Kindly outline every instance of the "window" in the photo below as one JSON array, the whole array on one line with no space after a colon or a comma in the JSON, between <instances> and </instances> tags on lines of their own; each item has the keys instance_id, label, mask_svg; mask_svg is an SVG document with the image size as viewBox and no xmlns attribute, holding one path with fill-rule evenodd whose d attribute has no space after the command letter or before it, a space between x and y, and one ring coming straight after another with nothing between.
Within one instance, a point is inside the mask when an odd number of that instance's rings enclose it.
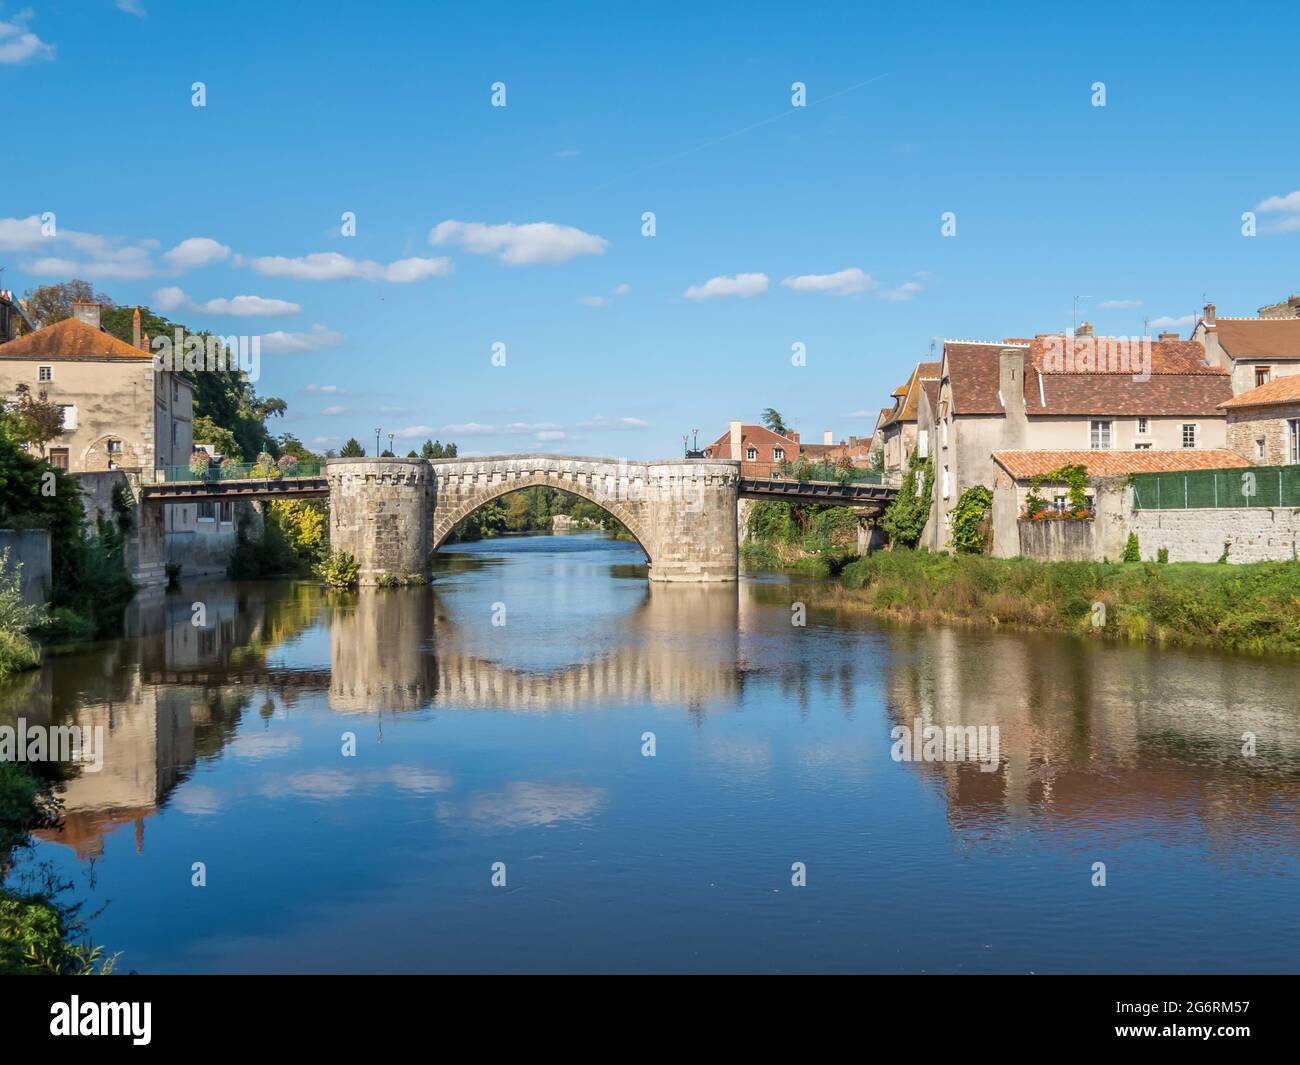
<instances>
[{"instance_id":1,"label":"window","mask_svg":"<svg viewBox=\"0 0 1300 1065\"><path fill-rule=\"evenodd\" d=\"M783 461L785 457L784 449L779 447L773 449L773 457L774 461L779 462Z\"/></svg>"},{"instance_id":2,"label":"window","mask_svg":"<svg viewBox=\"0 0 1300 1065\"><path fill-rule=\"evenodd\" d=\"M179 383L173 378L172 385L172 395L173 403L179 403L180 395Z\"/></svg>"},{"instance_id":3,"label":"window","mask_svg":"<svg viewBox=\"0 0 1300 1065\"><path fill-rule=\"evenodd\" d=\"M171 442L173 447L179 446L179 423L174 421L171 423Z\"/></svg>"},{"instance_id":4,"label":"window","mask_svg":"<svg viewBox=\"0 0 1300 1065\"><path fill-rule=\"evenodd\" d=\"M941 421L941 439L943 448L947 448L949 443L949 422L946 420Z\"/></svg>"},{"instance_id":5,"label":"window","mask_svg":"<svg viewBox=\"0 0 1300 1065\"><path fill-rule=\"evenodd\" d=\"M746 449L746 456L747 460L752 462L757 461L758 455L757 449L751 446Z\"/></svg>"},{"instance_id":6,"label":"window","mask_svg":"<svg viewBox=\"0 0 1300 1065\"><path fill-rule=\"evenodd\" d=\"M120 455L122 452L122 441L117 439L109 439L106 443L106 450L111 455Z\"/></svg>"},{"instance_id":7,"label":"window","mask_svg":"<svg viewBox=\"0 0 1300 1065\"><path fill-rule=\"evenodd\" d=\"M919 430L918 435L918 458L923 459L928 458L928 430Z\"/></svg>"},{"instance_id":8,"label":"window","mask_svg":"<svg viewBox=\"0 0 1300 1065\"><path fill-rule=\"evenodd\" d=\"M942 475L942 497L947 500L950 496L951 485L950 484L950 472L949 467L944 465Z\"/></svg>"},{"instance_id":9,"label":"window","mask_svg":"<svg viewBox=\"0 0 1300 1065\"><path fill-rule=\"evenodd\" d=\"M1266 442L1264 437L1258 437L1255 441L1256 458L1260 460L1264 460L1266 453Z\"/></svg>"},{"instance_id":10,"label":"window","mask_svg":"<svg viewBox=\"0 0 1300 1065\"><path fill-rule=\"evenodd\" d=\"M1269 382L1270 378L1270 367L1261 367L1257 366L1254 371L1255 379L1255 386L1259 387Z\"/></svg>"},{"instance_id":11,"label":"window","mask_svg":"<svg viewBox=\"0 0 1300 1065\"><path fill-rule=\"evenodd\" d=\"M229 524L233 523L233 501L220 501L220 521L224 524Z\"/></svg>"},{"instance_id":12,"label":"window","mask_svg":"<svg viewBox=\"0 0 1300 1065\"><path fill-rule=\"evenodd\" d=\"M52 380L52 366L47 365L38 367L38 382L48 382Z\"/></svg>"},{"instance_id":13,"label":"window","mask_svg":"<svg viewBox=\"0 0 1300 1065\"><path fill-rule=\"evenodd\" d=\"M1182 446L1185 448L1195 448L1197 445L1197 425L1188 423L1182 426Z\"/></svg>"},{"instance_id":14,"label":"window","mask_svg":"<svg viewBox=\"0 0 1300 1065\"><path fill-rule=\"evenodd\" d=\"M74 431L77 427L77 414L75 405L60 405L60 409L62 417L61 426L63 432Z\"/></svg>"},{"instance_id":15,"label":"window","mask_svg":"<svg viewBox=\"0 0 1300 1065\"><path fill-rule=\"evenodd\" d=\"M69 451L65 448L52 448L49 453L49 462L54 468L67 471L69 467Z\"/></svg>"},{"instance_id":16,"label":"window","mask_svg":"<svg viewBox=\"0 0 1300 1065\"><path fill-rule=\"evenodd\" d=\"M1112 423L1107 420L1092 420L1090 424L1090 447L1094 450L1109 450L1112 446Z\"/></svg>"},{"instance_id":17,"label":"window","mask_svg":"<svg viewBox=\"0 0 1300 1065\"><path fill-rule=\"evenodd\" d=\"M1300 463L1300 419L1288 419L1288 463L1293 464Z\"/></svg>"},{"instance_id":18,"label":"window","mask_svg":"<svg viewBox=\"0 0 1300 1065\"><path fill-rule=\"evenodd\" d=\"M1146 417L1139 417L1137 420L1137 434L1147 434L1149 431L1149 419Z\"/></svg>"},{"instance_id":19,"label":"window","mask_svg":"<svg viewBox=\"0 0 1300 1065\"><path fill-rule=\"evenodd\" d=\"M1152 446L1151 442L1138 442L1134 444L1135 450L1151 450Z\"/></svg>"},{"instance_id":20,"label":"window","mask_svg":"<svg viewBox=\"0 0 1300 1065\"><path fill-rule=\"evenodd\" d=\"M200 522L212 522L216 520L215 503L210 501L202 501L197 504L197 517Z\"/></svg>"}]
</instances>

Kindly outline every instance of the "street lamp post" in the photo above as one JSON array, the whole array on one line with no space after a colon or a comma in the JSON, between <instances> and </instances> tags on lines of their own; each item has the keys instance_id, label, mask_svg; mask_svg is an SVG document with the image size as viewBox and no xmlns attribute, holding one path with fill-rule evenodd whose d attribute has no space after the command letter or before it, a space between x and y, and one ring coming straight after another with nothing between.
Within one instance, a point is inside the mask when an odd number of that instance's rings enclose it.
<instances>
[{"instance_id":1,"label":"street lamp post","mask_svg":"<svg viewBox=\"0 0 1300 1065\"><path fill-rule=\"evenodd\" d=\"M381 427L377 427L375 430L376 437L375 454L375 458L380 457L380 441Z\"/></svg>"}]
</instances>

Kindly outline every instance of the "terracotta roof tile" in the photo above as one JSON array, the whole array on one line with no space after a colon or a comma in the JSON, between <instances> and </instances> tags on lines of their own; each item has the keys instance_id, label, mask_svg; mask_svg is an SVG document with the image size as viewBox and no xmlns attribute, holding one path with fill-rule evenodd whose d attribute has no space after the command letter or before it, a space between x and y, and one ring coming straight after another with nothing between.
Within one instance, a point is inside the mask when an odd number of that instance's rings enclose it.
<instances>
[{"instance_id":1,"label":"terracotta roof tile","mask_svg":"<svg viewBox=\"0 0 1300 1065\"><path fill-rule=\"evenodd\" d=\"M1272 380L1263 385L1242 393L1219 404L1219 408L1230 409L1300 403L1300 374L1293 374Z\"/></svg>"},{"instance_id":2,"label":"terracotta roof tile","mask_svg":"<svg viewBox=\"0 0 1300 1065\"><path fill-rule=\"evenodd\" d=\"M0 358L42 359L104 357L127 358L153 361L152 353L123 342L111 334L94 328L74 318L69 318L0 345Z\"/></svg>"},{"instance_id":3,"label":"terracotta roof tile","mask_svg":"<svg viewBox=\"0 0 1300 1065\"><path fill-rule=\"evenodd\" d=\"M901 398L901 402L891 411L883 424L891 424L896 421L905 422L917 421L919 407L919 397L922 383L927 380L938 381L942 372L942 362L922 362L917 364L907 382L890 394L896 398Z\"/></svg>"},{"instance_id":4,"label":"terracotta roof tile","mask_svg":"<svg viewBox=\"0 0 1300 1065\"><path fill-rule=\"evenodd\" d=\"M1250 463L1234 452L1221 449L1177 449L1171 450L1006 450L993 452L992 458L1018 481L1042 475L1068 465L1085 465L1090 476L1116 476L1136 473L1235 468L1248 467Z\"/></svg>"}]
</instances>

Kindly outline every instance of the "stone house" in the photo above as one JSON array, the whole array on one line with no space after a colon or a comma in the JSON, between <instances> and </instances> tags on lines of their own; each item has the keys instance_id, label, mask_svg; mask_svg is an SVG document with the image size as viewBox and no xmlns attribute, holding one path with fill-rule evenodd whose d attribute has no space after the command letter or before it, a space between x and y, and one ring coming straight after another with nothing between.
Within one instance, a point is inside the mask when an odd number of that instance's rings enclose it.
<instances>
[{"instance_id":1,"label":"stone house","mask_svg":"<svg viewBox=\"0 0 1300 1065\"><path fill-rule=\"evenodd\" d=\"M1300 373L1300 317L1284 312L1300 310L1300 298L1293 297L1288 302L1261 308L1259 317L1218 317L1214 303L1207 304L1191 338L1204 346L1207 362L1230 373L1234 395L1255 389L1275 379Z\"/></svg>"},{"instance_id":2,"label":"stone house","mask_svg":"<svg viewBox=\"0 0 1300 1065\"><path fill-rule=\"evenodd\" d=\"M184 374L158 368L136 317L135 344L124 342L101 328L99 304L77 303L72 317L0 344L0 394L12 397L20 384L62 407L64 431L45 447L50 464L77 475L95 475L85 478L88 513L103 513L99 476L114 471L137 472L143 480L158 479L165 467L186 467L192 451L193 385ZM233 502L166 505L164 513L168 560L180 564L188 573L222 571L234 540L236 515Z\"/></svg>"},{"instance_id":3,"label":"stone house","mask_svg":"<svg viewBox=\"0 0 1300 1065\"><path fill-rule=\"evenodd\" d=\"M1284 465L1300 463L1300 375L1293 374L1276 378L1258 387L1239 394L1219 405L1227 414L1227 446L1250 463L1260 465Z\"/></svg>"},{"instance_id":4,"label":"stone house","mask_svg":"<svg viewBox=\"0 0 1300 1065\"><path fill-rule=\"evenodd\" d=\"M1157 473L1245 467L1249 463L1234 452L1224 449L1097 451L1089 450L1001 450L993 453L992 554L997 557L1033 557L1048 560L1099 561L1120 559L1132 523L1128 479L1134 473ZM1068 487L1061 478L1046 479L1067 466L1083 466L1087 472L1085 492L1093 515L1086 519L1050 518L1039 520L1022 520L1029 494L1034 489L1055 515L1068 512Z\"/></svg>"},{"instance_id":5,"label":"stone house","mask_svg":"<svg viewBox=\"0 0 1300 1065\"><path fill-rule=\"evenodd\" d=\"M741 461L741 476L749 478L766 478L778 473L782 463L794 463L803 451L798 432L790 429L784 436L761 425L745 424L738 420L732 420L728 431L703 449L703 457Z\"/></svg>"},{"instance_id":6,"label":"stone house","mask_svg":"<svg viewBox=\"0 0 1300 1065\"><path fill-rule=\"evenodd\" d=\"M994 451L1128 451L1215 450L1225 448L1226 415L1218 405L1232 396L1228 370L1207 363L1201 345L1166 333L1145 347L1126 348L1119 338L1094 337L1086 323L1074 337L1044 333L1030 340L1015 339L1001 342L945 341L931 447L935 471L935 505L921 544L937 550L948 545L951 513L962 493L973 485L994 486Z\"/></svg>"},{"instance_id":7,"label":"stone house","mask_svg":"<svg viewBox=\"0 0 1300 1065\"><path fill-rule=\"evenodd\" d=\"M926 383L939 381L942 362L919 362L914 368L907 381L892 393L893 407L882 411L876 431L883 454L884 468L887 473L897 475L905 471L913 451L920 449L918 415L922 392Z\"/></svg>"}]
</instances>

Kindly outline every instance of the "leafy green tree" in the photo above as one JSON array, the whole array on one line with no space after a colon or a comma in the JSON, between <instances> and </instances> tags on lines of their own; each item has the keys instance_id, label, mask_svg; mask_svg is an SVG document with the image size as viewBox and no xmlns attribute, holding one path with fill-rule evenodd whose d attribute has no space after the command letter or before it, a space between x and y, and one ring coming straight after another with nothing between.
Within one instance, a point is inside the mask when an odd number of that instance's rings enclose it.
<instances>
[{"instance_id":1,"label":"leafy green tree","mask_svg":"<svg viewBox=\"0 0 1300 1065\"><path fill-rule=\"evenodd\" d=\"M365 450L353 436L345 444L340 452L340 457L346 458L359 457L365 457L366 453Z\"/></svg>"},{"instance_id":2,"label":"leafy green tree","mask_svg":"<svg viewBox=\"0 0 1300 1065\"><path fill-rule=\"evenodd\" d=\"M435 459L443 457L442 443L426 440L421 449L421 457L425 459Z\"/></svg>"},{"instance_id":3,"label":"leafy green tree","mask_svg":"<svg viewBox=\"0 0 1300 1065\"><path fill-rule=\"evenodd\" d=\"M914 547L919 541L925 527L933 500L934 468L930 459L919 459L917 452L913 450L897 496L882 516L881 525L889 535L893 546Z\"/></svg>"},{"instance_id":4,"label":"leafy green tree","mask_svg":"<svg viewBox=\"0 0 1300 1065\"><path fill-rule=\"evenodd\" d=\"M237 462L244 462L244 457L234 435L229 429L218 425L205 415L196 415L193 421L193 443L198 444L211 444L223 458L230 458Z\"/></svg>"},{"instance_id":5,"label":"leafy green tree","mask_svg":"<svg viewBox=\"0 0 1300 1065\"><path fill-rule=\"evenodd\" d=\"M453 458L457 457L458 451L457 445L454 442L449 444L445 445L442 458Z\"/></svg>"},{"instance_id":6,"label":"leafy green tree","mask_svg":"<svg viewBox=\"0 0 1300 1065\"><path fill-rule=\"evenodd\" d=\"M1121 560L1126 563L1141 562L1139 538L1135 532L1130 532L1126 541Z\"/></svg>"},{"instance_id":7,"label":"leafy green tree","mask_svg":"<svg viewBox=\"0 0 1300 1065\"><path fill-rule=\"evenodd\" d=\"M60 406L49 401L45 391L34 397L27 383L20 383L15 390L15 399L5 404L11 419L12 430L19 442L34 448L44 457L47 444L63 433L63 412Z\"/></svg>"},{"instance_id":8,"label":"leafy green tree","mask_svg":"<svg viewBox=\"0 0 1300 1065\"><path fill-rule=\"evenodd\" d=\"M764 410L761 415L761 419L764 426L773 432L783 436L787 435L788 430L779 412L770 407Z\"/></svg>"}]
</instances>

